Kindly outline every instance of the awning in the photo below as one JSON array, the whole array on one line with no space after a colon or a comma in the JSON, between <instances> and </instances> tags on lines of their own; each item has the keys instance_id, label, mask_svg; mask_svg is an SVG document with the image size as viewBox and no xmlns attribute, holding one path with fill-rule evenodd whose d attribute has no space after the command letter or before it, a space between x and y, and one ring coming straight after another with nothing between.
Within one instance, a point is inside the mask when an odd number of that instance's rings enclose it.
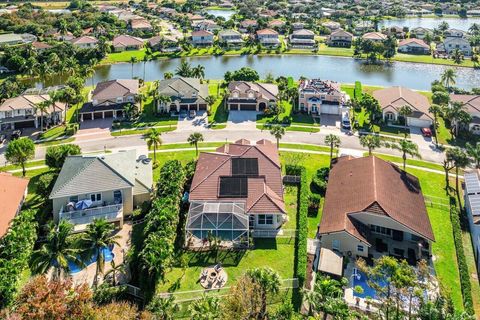
<instances>
[{"instance_id":1,"label":"awning","mask_svg":"<svg viewBox=\"0 0 480 320\"><path fill-rule=\"evenodd\" d=\"M341 277L343 274L343 256L329 249L325 248L320 248L320 256L318 264L317 271Z\"/></svg>"}]
</instances>

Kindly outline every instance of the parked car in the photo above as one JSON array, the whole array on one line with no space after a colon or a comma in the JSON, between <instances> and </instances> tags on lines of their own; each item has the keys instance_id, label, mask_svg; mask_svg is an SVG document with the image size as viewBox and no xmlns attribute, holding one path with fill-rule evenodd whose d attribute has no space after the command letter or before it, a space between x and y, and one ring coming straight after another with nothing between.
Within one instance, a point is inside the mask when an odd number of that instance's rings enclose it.
<instances>
[{"instance_id":1,"label":"parked car","mask_svg":"<svg viewBox=\"0 0 480 320\"><path fill-rule=\"evenodd\" d=\"M345 112L342 116L341 124L342 128L347 130L351 130L351 125L348 112Z\"/></svg>"},{"instance_id":2,"label":"parked car","mask_svg":"<svg viewBox=\"0 0 480 320\"><path fill-rule=\"evenodd\" d=\"M423 136L426 137L432 137L432 132L430 128L422 128L421 131Z\"/></svg>"},{"instance_id":3,"label":"parked car","mask_svg":"<svg viewBox=\"0 0 480 320\"><path fill-rule=\"evenodd\" d=\"M18 129L19 130L14 130L11 135L10 138L11 140L15 140L19 138L20 138L20 137L22 133L22 131Z\"/></svg>"},{"instance_id":4,"label":"parked car","mask_svg":"<svg viewBox=\"0 0 480 320\"><path fill-rule=\"evenodd\" d=\"M189 116L190 118L194 118L196 115L196 111L194 110L190 110L189 112Z\"/></svg>"}]
</instances>

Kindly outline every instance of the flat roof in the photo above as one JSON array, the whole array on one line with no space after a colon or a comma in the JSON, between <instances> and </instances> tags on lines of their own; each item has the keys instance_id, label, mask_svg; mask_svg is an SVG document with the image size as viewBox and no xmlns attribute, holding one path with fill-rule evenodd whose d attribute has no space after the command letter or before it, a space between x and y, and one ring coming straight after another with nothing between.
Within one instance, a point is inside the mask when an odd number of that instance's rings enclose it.
<instances>
[{"instance_id":1,"label":"flat roof","mask_svg":"<svg viewBox=\"0 0 480 320\"><path fill-rule=\"evenodd\" d=\"M340 255L329 249L325 248L320 248L320 254L317 271L318 271L342 277L343 273L343 256Z\"/></svg>"}]
</instances>

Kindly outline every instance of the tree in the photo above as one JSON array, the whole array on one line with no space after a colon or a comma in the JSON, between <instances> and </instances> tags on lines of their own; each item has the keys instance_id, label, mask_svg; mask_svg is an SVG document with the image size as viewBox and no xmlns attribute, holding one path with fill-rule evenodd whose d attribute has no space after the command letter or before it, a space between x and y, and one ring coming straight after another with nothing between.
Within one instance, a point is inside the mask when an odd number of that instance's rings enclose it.
<instances>
[{"instance_id":1,"label":"tree","mask_svg":"<svg viewBox=\"0 0 480 320\"><path fill-rule=\"evenodd\" d=\"M36 274L45 274L53 269L53 280L59 280L70 272L69 265L69 261L75 262L78 265L83 266L83 262L78 257L80 250L73 235L74 226L66 220L60 220L57 226L52 220L47 226L47 231L46 242L37 250L33 252L31 262L31 270Z\"/></svg>"},{"instance_id":2,"label":"tree","mask_svg":"<svg viewBox=\"0 0 480 320\"><path fill-rule=\"evenodd\" d=\"M404 139L397 143L393 143L389 146L393 149L399 150L402 154L403 164L403 170L406 171L406 165L407 155L409 155L413 157L421 158L421 156L419 152L418 151L418 146L413 142L409 140L405 139Z\"/></svg>"},{"instance_id":3,"label":"tree","mask_svg":"<svg viewBox=\"0 0 480 320\"><path fill-rule=\"evenodd\" d=\"M203 79L205 76L205 67L201 65L197 65L197 66L192 68L191 71L191 76L195 78Z\"/></svg>"},{"instance_id":4,"label":"tree","mask_svg":"<svg viewBox=\"0 0 480 320\"><path fill-rule=\"evenodd\" d=\"M131 67L131 78L133 79L134 64L137 62L137 58L132 56L130 59Z\"/></svg>"},{"instance_id":5,"label":"tree","mask_svg":"<svg viewBox=\"0 0 480 320\"><path fill-rule=\"evenodd\" d=\"M210 110L210 108L216 101L216 97L212 95L207 95L209 96L205 97L205 101L207 104L209 108Z\"/></svg>"},{"instance_id":6,"label":"tree","mask_svg":"<svg viewBox=\"0 0 480 320\"><path fill-rule=\"evenodd\" d=\"M359 107L365 109L369 116L370 123L371 127L375 122L377 118L377 115L380 115L382 111L379 102L372 96L368 94L364 93L361 99L356 101Z\"/></svg>"},{"instance_id":7,"label":"tree","mask_svg":"<svg viewBox=\"0 0 480 320\"><path fill-rule=\"evenodd\" d=\"M275 294L279 292L280 286L280 277L277 272L272 269L268 267L263 267L261 268L257 268L247 271L247 275L251 278L253 282L259 285L260 290L260 294L262 303L260 311L260 318L266 318L267 310L267 294Z\"/></svg>"},{"instance_id":8,"label":"tree","mask_svg":"<svg viewBox=\"0 0 480 320\"><path fill-rule=\"evenodd\" d=\"M225 296L222 311L222 315L221 319L229 320L246 319L261 319L259 316L262 305L261 289L259 284L247 275L243 275L233 284L229 290L229 294Z\"/></svg>"},{"instance_id":9,"label":"tree","mask_svg":"<svg viewBox=\"0 0 480 320\"><path fill-rule=\"evenodd\" d=\"M103 278L106 278L111 275L112 279L112 285L115 287L117 283L116 281L117 279L117 275L119 274L123 274L125 271L126 266L124 263L116 264L114 258L111 262L111 268L105 273L105 277Z\"/></svg>"},{"instance_id":10,"label":"tree","mask_svg":"<svg viewBox=\"0 0 480 320\"><path fill-rule=\"evenodd\" d=\"M160 320L173 320L174 318L175 312L179 310L179 306L175 302L174 296L172 295L167 297L155 296L147 306L146 309L152 313L153 313L156 318Z\"/></svg>"},{"instance_id":11,"label":"tree","mask_svg":"<svg viewBox=\"0 0 480 320\"><path fill-rule=\"evenodd\" d=\"M120 237L117 235L113 235L114 227L112 224L103 219L94 219L93 222L88 225L85 233L80 241L80 247L83 251L83 255L85 258L89 258L93 256L96 263L96 268L94 280L94 286L96 287L98 283L98 276L104 272L105 260L105 249L113 246L114 245L119 245L117 241Z\"/></svg>"},{"instance_id":12,"label":"tree","mask_svg":"<svg viewBox=\"0 0 480 320\"><path fill-rule=\"evenodd\" d=\"M164 75L164 79L167 79L165 80L173 78L174 74L171 72L165 72Z\"/></svg>"},{"instance_id":13,"label":"tree","mask_svg":"<svg viewBox=\"0 0 480 320\"><path fill-rule=\"evenodd\" d=\"M137 107L136 105L131 103L127 103L124 107L123 110L125 114L126 119L129 121L133 119L137 114Z\"/></svg>"},{"instance_id":14,"label":"tree","mask_svg":"<svg viewBox=\"0 0 480 320\"><path fill-rule=\"evenodd\" d=\"M455 83L456 76L457 78L456 71L453 69L449 68L442 73L441 77L441 81L450 93L451 87L453 85L455 85L456 81Z\"/></svg>"},{"instance_id":15,"label":"tree","mask_svg":"<svg viewBox=\"0 0 480 320\"><path fill-rule=\"evenodd\" d=\"M57 177L57 174L53 172L45 172L38 177L38 179L35 184L36 190L37 193L42 197L46 199L48 199L49 196L52 190Z\"/></svg>"},{"instance_id":16,"label":"tree","mask_svg":"<svg viewBox=\"0 0 480 320\"><path fill-rule=\"evenodd\" d=\"M202 298L194 301L188 306L189 315L191 319L202 320L213 320L220 319L220 302L218 298L210 296L203 295Z\"/></svg>"},{"instance_id":17,"label":"tree","mask_svg":"<svg viewBox=\"0 0 480 320\"><path fill-rule=\"evenodd\" d=\"M462 149L458 147L454 147L456 148L449 148L446 152L446 159L447 161L452 163L455 169L456 183L456 191L458 202L460 206L460 210L461 208L461 204L459 184L459 170L464 168L468 165L470 161L466 152Z\"/></svg>"},{"instance_id":18,"label":"tree","mask_svg":"<svg viewBox=\"0 0 480 320\"><path fill-rule=\"evenodd\" d=\"M192 68L190 64L185 60L182 60L180 64L175 70L175 74L181 77L191 77L192 75Z\"/></svg>"},{"instance_id":19,"label":"tree","mask_svg":"<svg viewBox=\"0 0 480 320\"><path fill-rule=\"evenodd\" d=\"M475 165L476 169L480 168L480 143L478 142L474 145L467 142L465 146L465 147L467 154Z\"/></svg>"},{"instance_id":20,"label":"tree","mask_svg":"<svg viewBox=\"0 0 480 320\"><path fill-rule=\"evenodd\" d=\"M154 153L154 163L156 163L156 150L158 146L162 145L161 133L158 129L154 128L151 128L147 133L146 135L146 139L148 148L152 147L153 145Z\"/></svg>"},{"instance_id":21,"label":"tree","mask_svg":"<svg viewBox=\"0 0 480 320\"><path fill-rule=\"evenodd\" d=\"M373 150L380 147L381 145L381 140L379 136L375 135L367 134L368 135L364 135L360 136L360 143L364 148L368 148L369 155L371 156Z\"/></svg>"},{"instance_id":22,"label":"tree","mask_svg":"<svg viewBox=\"0 0 480 320\"><path fill-rule=\"evenodd\" d=\"M260 79L259 75L257 71L251 68L247 67L243 67L233 72L226 72L224 78L226 82L235 81L257 81Z\"/></svg>"},{"instance_id":23,"label":"tree","mask_svg":"<svg viewBox=\"0 0 480 320\"><path fill-rule=\"evenodd\" d=\"M44 114L48 113L49 108L51 104L50 101L46 100L43 101L35 105L35 113L40 110L41 118L40 122L41 126L41 130L43 133L44 125Z\"/></svg>"},{"instance_id":24,"label":"tree","mask_svg":"<svg viewBox=\"0 0 480 320\"><path fill-rule=\"evenodd\" d=\"M341 139L337 136L333 134L330 134L325 137L325 144L330 146L330 166L332 165L333 153L334 149L338 148L341 144Z\"/></svg>"},{"instance_id":25,"label":"tree","mask_svg":"<svg viewBox=\"0 0 480 320\"><path fill-rule=\"evenodd\" d=\"M77 155L81 154L81 150L79 146L74 144L66 144L53 146L48 147L46 153L45 157L45 161L46 165L52 169L59 170L61 169L64 163L67 156Z\"/></svg>"},{"instance_id":26,"label":"tree","mask_svg":"<svg viewBox=\"0 0 480 320\"><path fill-rule=\"evenodd\" d=\"M156 99L157 102L158 100L158 104L163 107L165 106L165 107L171 103L171 97L163 94L160 94ZM156 93L159 91L157 90L153 91ZM158 108L156 108L156 111L158 111ZM162 109L163 111L163 108Z\"/></svg>"},{"instance_id":27,"label":"tree","mask_svg":"<svg viewBox=\"0 0 480 320\"><path fill-rule=\"evenodd\" d=\"M437 134L438 122L438 117L441 112L441 108L440 106L436 104L432 104L429 108L428 110L434 117L434 123L433 128L434 126L434 132L435 144L438 149L438 138Z\"/></svg>"},{"instance_id":28,"label":"tree","mask_svg":"<svg viewBox=\"0 0 480 320\"><path fill-rule=\"evenodd\" d=\"M344 319L348 317L341 316L345 311L345 303L343 300L343 291L342 287L347 284L345 278L340 281L331 278L327 276L318 276L314 284L313 290L307 293L305 296L308 303L309 315L318 316L319 311L324 312L324 319L326 319L329 314L334 316L334 318Z\"/></svg>"},{"instance_id":29,"label":"tree","mask_svg":"<svg viewBox=\"0 0 480 320\"><path fill-rule=\"evenodd\" d=\"M35 155L35 145L31 138L23 137L12 141L8 144L5 152L5 156L6 160L16 165L20 165L22 168L22 175L25 176L26 172L25 165L27 161L33 159Z\"/></svg>"},{"instance_id":30,"label":"tree","mask_svg":"<svg viewBox=\"0 0 480 320\"><path fill-rule=\"evenodd\" d=\"M143 64L143 81L145 81L146 71L146 63L151 60L152 56L151 57L151 50L149 49L148 48L147 51L144 56L142 60Z\"/></svg>"},{"instance_id":31,"label":"tree","mask_svg":"<svg viewBox=\"0 0 480 320\"><path fill-rule=\"evenodd\" d=\"M198 132L195 132L189 135L187 142L188 141L190 145L195 145L196 155L198 158L198 143L204 141L204 138L202 134Z\"/></svg>"},{"instance_id":32,"label":"tree","mask_svg":"<svg viewBox=\"0 0 480 320\"><path fill-rule=\"evenodd\" d=\"M463 59L463 55L461 51L457 48L455 49L454 49L451 55L453 60L455 64L461 64Z\"/></svg>"},{"instance_id":33,"label":"tree","mask_svg":"<svg viewBox=\"0 0 480 320\"><path fill-rule=\"evenodd\" d=\"M401 106L398 112L401 117L402 115L402 117L404 121L404 127L405 133L404 131L405 138L407 134L408 121L407 119L412 113L413 112L411 107L407 105Z\"/></svg>"},{"instance_id":34,"label":"tree","mask_svg":"<svg viewBox=\"0 0 480 320\"><path fill-rule=\"evenodd\" d=\"M455 101L448 106L445 106L443 111L444 117L450 121L451 125L450 132L456 137L458 137L459 129L462 124L468 124L471 120L471 115L464 109L466 108L464 104L460 102Z\"/></svg>"},{"instance_id":35,"label":"tree","mask_svg":"<svg viewBox=\"0 0 480 320\"><path fill-rule=\"evenodd\" d=\"M432 98L432 102L437 105L442 106L442 107L448 105L450 101L450 97L448 93L448 92L439 90L441 91L437 91L433 92Z\"/></svg>"},{"instance_id":36,"label":"tree","mask_svg":"<svg viewBox=\"0 0 480 320\"><path fill-rule=\"evenodd\" d=\"M279 149L280 145L279 146L280 140L285 134L285 129L282 125L278 124L274 124L276 125L272 125L270 129L270 134L274 136L277 142L277 149Z\"/></svg>"}]
</instances>

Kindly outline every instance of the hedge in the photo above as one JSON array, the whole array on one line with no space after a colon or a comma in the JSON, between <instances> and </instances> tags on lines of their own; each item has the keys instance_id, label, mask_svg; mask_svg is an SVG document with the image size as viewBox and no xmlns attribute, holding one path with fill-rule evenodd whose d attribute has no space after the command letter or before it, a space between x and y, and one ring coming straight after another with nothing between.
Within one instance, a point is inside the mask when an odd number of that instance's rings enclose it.
<instances>
[{"instance_id":1,"label":"hedge","mask_svg":"<svg viewBox=\"0 0 480 320\"><path fill-rule=\"evenodd\" d=\"M294 270L295 275L298 279L299 284L299 288L303 288L305 281L306 277L307 261L307 244L308 224L307 220L309 201L309 189L306 170L304 167L299 167L301 181L298 196L298 215L297 224L298 236L295 249L297 262L295 265L297 270Z\"/></svg>"},{"instance_id":2,"label":"hedge","mask_svg":"<svg viewBox=\"0 0 480 320\"><path fill-rule=\"evenodd\" d=\"M354 99L358 99L357 100L361 99L363 94L362 90L362 86L360 81L356 81L355 83L354 90Z\"/></svg>"},{"instance_id":3,"label":"hedge","mask_svg":"<svg viewBox=\"0 0 480 320\"><path fill-rule=\"evenodd\" d=\"M465 310L468 314L473 315L474 313L471 286L469 273L466 259L463 246L462 237L462 233L461 229L459 211L456 206L452 205L450 209L450 216L453 230L453 234L456 251L460 280L461 289L463 298L463 302Z\"/></svg>"}]
</instances>

